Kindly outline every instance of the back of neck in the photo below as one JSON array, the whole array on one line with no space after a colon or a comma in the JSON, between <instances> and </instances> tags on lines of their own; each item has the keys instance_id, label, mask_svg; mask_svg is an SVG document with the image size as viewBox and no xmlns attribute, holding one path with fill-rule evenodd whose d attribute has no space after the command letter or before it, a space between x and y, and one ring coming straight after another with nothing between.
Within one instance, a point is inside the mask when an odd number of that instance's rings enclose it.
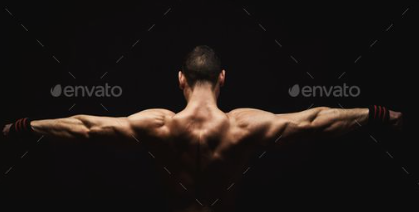
<instances>
[{"instance_id":1,"label":"back of neck","mask_svg":"<svg viewBox=\"0 0 419 212\"><path fill-rule=\"evenodd\" d=\"M201 113L208 113L216 111L220 111L219 110L217 106L217 98L215 93L211 87L212 86L205 85L199 86L197 85L190 92L187 99L188 103L185 109L186 110L192 111L200 114Z\"/></svg>"}]
</instances>

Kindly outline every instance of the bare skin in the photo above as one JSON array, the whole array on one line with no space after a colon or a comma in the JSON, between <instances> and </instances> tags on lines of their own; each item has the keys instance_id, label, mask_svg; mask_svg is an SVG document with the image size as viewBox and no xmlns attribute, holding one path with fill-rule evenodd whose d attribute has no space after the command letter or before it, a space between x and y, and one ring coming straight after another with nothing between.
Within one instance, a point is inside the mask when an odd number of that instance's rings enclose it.
<instances>
[{"instance_id":1,"label":"bare skin","mask_svg":"<svg viewBox=\"0 0 419 212\"><path fill-rule=\"evenodd\" d=\"M48 136L54 139L87 140L91 138L101 138L143 142L158 161L171 172L171 177L163 171L165 181L171 200L171 207L175 211L181 212L218 211L234 211L234 189L226 192L232 181L237 181L246 167L248 160L258 147L262 147L274 142L279 148L286 143L307 139L337 137L368 123L368 109L364 108L348 109L336 109L324 107L319 107L296 113L282 114L276 114L251 108L236 109L227 113L220 110L217 106L217 100L220 90L225 80L225 71L222 71L215 86L208 83L200 83L191 88L180 71L179 74L180 87L183 91L187 102L186 108L177 114L165 109L151 109L140 112L127 117L103 117L84 115L78 115L66 118L34 121L30 123L36 134ZM390 111L390 121L393 128L400 129L402 122L401 113ZM4 135L9 132L10 124L3 129ZM217 203L212 207L213 202Z\"/></svg>"}]
</instances>

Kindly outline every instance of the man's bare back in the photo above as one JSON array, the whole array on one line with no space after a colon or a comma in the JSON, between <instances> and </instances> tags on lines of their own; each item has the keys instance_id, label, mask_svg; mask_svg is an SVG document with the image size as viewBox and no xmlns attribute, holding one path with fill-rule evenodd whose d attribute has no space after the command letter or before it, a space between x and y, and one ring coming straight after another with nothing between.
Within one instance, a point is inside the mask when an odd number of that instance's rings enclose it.
<instances>
[{"instance_id":1,"label":"man's bare back","mask_svg":"<svg viewBox=\"0 0 419 212\"><path fill-rule=\"evenodd\" d=\"M166 109L150 109L125 117L109 117L85 115L77 115L65 118L38 120L21 119L2 128L4 135L21 136L32 134L51 137L56 140L62 139L87 141L92 138L122 142L142 142L150 153L163 168L161 177L167 188L171 209L181 212L217 211L233 211L235 206L235 194L234 183L238 182L252 155L260 147L273 143L278 146L285 143L308 139L339 136L366 125L387 126L398 129L402 126L402 114L379 107L347 109L337 109L325 107L318 107L295 113L277 114L255 109L236 109L226 114L217 107L217 100L221 89L225 81L225 71L220 68L219 61L212 49L206 46L198 46L188 56L182 71L178 72L179 86L184 94L187 104L184 110L176 114Z\"/></svg>"},{"instance_id":2,"label":"man's bare back","mask_svg":"<svg viewBox=\"0 0 419 212\"><path fill-rule=\"evenodd\" d=\"M248 165L249 156L256 150L256 146L262 144L264 139L269 139L266 135L261 137L256 134L265 130L261 124L260 129L250 129L250 125L256 125L251 120L263 119L275 115L252 109L243 109L235 110L227 114L216 108L212 109L185 110L176 114L169 111L160 109L154 110L149 110L140 115L149 114L150 119L160 122L149 134L148 144L156 159L168 170L161 172L169 190L172 207L179 211L204 211L217 204L225 210L231 211L234 204L235 189L227 189L232 183L239 181L245 166Z\"/></svg>"},{"instance_id":3,"label":"man's bare back","mask_svg":"<svg viewBox=\"0 0 419 212\"><path fill-rule=\"evenodd\" d=\"M337 109L323 107L314 108L300 112L284 114L277 114L255 109L237 109L227 113L222 112L215 104L210 104L205 101L192 100L184 110L176 114L168 110L162 109L149 109L130 116L117 118L83 115L78 115L66 118L31 121L30 126L34 134L47 136L54 139L83 140L95 139L114 140L120 142L140 142L149 150L161 168L161 177L167 188L171 208L175 211L209 211L214 207L219 211L233 211L235 204L235 192L232 183L240 181L240 177L248 164L251 155L260 147L265 147L270 143L280 147L286 143L307 139L332 137L341 135L368 124L369 108ZM390 127L399 128L401 124L401 113L389 111ZM19 129L19 123L4 128L5 135L12 130Z\"/></svg>"},{"instance_id":4,"label":"man's bare back","mask_svg":"<svg viewBox=\"0 0 419 212\"><path fill-rule=\"evenodd\" d=\"M211 211L215 206L218 211L233 211L235 206L236 189L232 188L233 183L239 182L243 172L249 164L249 160L255 151L271 143L280 146L286 142L295 141L319 136L325 137L343 134L359 126L355 123L366 124L369 109L356 109L346 110L321 107L297 113L283 114L276 114L251 108L238 109L225 113L216 107L207 107L203 105L189 106L184 110L176 114L170 111L162 109L147 110L129 117L132 121L133 133L145 142L156 159L166 170L161 170L161 177L167 186L171 207L175 211Z\"/></svg>"}]
</instances>

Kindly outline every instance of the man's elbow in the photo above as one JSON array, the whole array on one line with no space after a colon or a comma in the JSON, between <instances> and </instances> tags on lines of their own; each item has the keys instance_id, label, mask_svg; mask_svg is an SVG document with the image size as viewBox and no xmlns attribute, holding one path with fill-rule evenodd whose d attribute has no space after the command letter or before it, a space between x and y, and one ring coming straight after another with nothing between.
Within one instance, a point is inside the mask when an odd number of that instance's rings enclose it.
<instances>
[{"instance_id":1,"label":"man's elbow","mask_svg":"<svg viewBox=\"0 0 419 212\"><path fill-rule=\"evenodd\" d=\"M77 136L81 139L88 139L92 137L92 130L88 128L81 128L83 129L79 129L77 133L76 131Z\"/></svg>"},{"instance_id":2,"label":"man's elbow","mask_svg":"<svg viewBox=\"0 0 419 212\"><path fill-rule=\"evenodd\" d=\"M320 107L312 108L314 109L318 112L316 113L319 114L323 112L333 110L333 108L322 106Z\"/></svg>"},{"instance_id":3,"label":"man's elbow","mask_svg":"<svg viewBox=\"0 0 419 212\"><path fill-rule=\"evenodd\" d=\"M94 127L90 124L89 123L88 116L86 115L76 115L71 117L73 120L75 125L72 130L74 135L72 136L82 139L88 139L92 137L95 132L93 131L95 131Z\"/></svg>"},{"instance_id":4,"label":"man's elbow","mask_svg":"<svg viewBox=\"0 0 419 212\"><path fill-rule=\"evenodd\" d=\"M309 128L316 133L327 134L333 134L336 130L342 123L340 122L341 110L339 109L326 107L322 107L318 109L318 112L315 118L309 123Z\"/></svg>"},{"instance_id":5,"label":"man's elbow","mask_svg":"<svg viewBox=\"0 0 419 212\"><path fill-rule=\"evenodd\" d=\"M336 112L337 113L339 113L338 109L326 107L318 107L312 109L315 111L311 117L305 121L301 122L299 127L305 130L306 131L312 131L316 132L321 131L325 131L334 123L337 116Z\"/></svg>"}]
</instances>

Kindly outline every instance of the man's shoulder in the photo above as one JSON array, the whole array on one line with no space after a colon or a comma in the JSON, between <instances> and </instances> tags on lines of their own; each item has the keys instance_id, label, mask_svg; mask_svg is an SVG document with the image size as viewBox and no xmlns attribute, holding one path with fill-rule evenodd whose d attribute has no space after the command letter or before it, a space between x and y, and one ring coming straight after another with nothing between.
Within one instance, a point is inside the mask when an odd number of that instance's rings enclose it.
<instances>
[{"instance_id":1,"label":"man's shoulder","mask_svg":"<svg viewBox=\"0 0 419 212\"><path fill-rule=\"evenodd\" d=\"M147 117L164 116L171 117L175 115L175 113L169 110L161 108L155 108L151 109L147 109L136 113L128 117L134 118L139 117Z\"/></svg>"},{"instance_id":2,"label":"man's shoulder","mask_svg":"<svg viewBox=\"0 0 419 212\"><path fill-rule=\"evenodd\" d=\"M259 117L270 117L274 115L273 113L259 109L251 108L237 108L239 109L235 109L227 113L227 115L229 118L238 119L245 119Z\"/></svg>"},{"instance_id":3,"label":"man's shoulder","mask_svg":"<svg viewBox=\"0 0 419 212\"><path fill-rule=\"evenodd\" d=\"M275 114L263 110L252 108L238 108L240 109L235 109L226 114L227 115L232 123L233 123L233 125L243 129L250 130L256 130L265 127L275 118Z\"/></svg>"},{"instance_id":4,"label":"man's shoulder","mask_svg":"<svg viewBox=\"0 0 419 212\"><path fill-rule=\"evenodd\" d=\"M240 109L235 109L226 114L229 116L229 117L233 131L239 139L240 140L246 140L248 137L253 139L258 138L262 141L268 138L272 133L272 127L277 120L278 116L274 113L259 109L251 108L238 108Z\"/></svg>"},{"instance_id":5,"label":"man's shoulder","mask_svg":"<svg viewBox=\"0 0 419 212\"><path fill-rule=\"evenodd\" d=\"M129 116L128 118L134 128L138 129L147 130L152 130L160 128L166 126L167 124L175 114L176 113L166 109L157 108L153 109L147 109Z\"/></svg>"}]
</instances>

